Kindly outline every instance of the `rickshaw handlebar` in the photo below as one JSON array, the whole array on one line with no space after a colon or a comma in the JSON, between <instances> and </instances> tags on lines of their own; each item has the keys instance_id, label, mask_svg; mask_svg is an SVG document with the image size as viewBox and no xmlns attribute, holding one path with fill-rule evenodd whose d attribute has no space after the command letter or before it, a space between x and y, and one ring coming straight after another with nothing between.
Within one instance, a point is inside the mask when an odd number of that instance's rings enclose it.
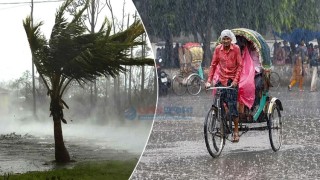
<instances>
[{"instance_id":1,"label":"rickshaw handlebar","mask_svg":"<svg viewBox=\"0 0 320 180\"><path fill-rule=\"evenodd\" d=\"M220 89L229 89L236 90L234 87L230 85L230 86L222 87L218 87L212 86L205 89L207 90Z\"/></svg>"}]
</instances>

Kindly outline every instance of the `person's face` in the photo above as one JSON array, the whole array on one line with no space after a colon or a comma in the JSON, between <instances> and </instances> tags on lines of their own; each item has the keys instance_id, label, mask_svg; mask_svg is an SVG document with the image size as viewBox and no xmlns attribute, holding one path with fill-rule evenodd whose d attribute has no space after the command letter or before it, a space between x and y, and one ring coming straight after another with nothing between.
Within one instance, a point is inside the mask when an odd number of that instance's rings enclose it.
<instances>
[{"instance_id":1,"label":"person's face","mask_svg":"<svg viewBox=\"0 0 320 180\"><path fill-rule=\"evenodd\" d=\"M224 36L222 39L222 43L224 47L229 47L231 45L231 41L232 41L230 37Z\"/></svg>"}]
</instances>

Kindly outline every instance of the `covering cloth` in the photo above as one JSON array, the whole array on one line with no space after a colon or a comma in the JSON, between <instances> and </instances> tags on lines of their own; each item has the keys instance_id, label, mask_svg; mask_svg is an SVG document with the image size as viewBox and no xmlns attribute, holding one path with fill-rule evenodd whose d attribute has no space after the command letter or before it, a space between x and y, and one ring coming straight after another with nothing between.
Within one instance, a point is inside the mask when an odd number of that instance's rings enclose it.
<instances>
[{"instance_id":1,"label":"covering cloth","mask_svg":"<svg viewBox=\"0 0 320 180\"><path fill-rule=\"evenodd\" d=\"M183 45L185 58L186 63L191 63L202 62L203 58L203 53L204 53L202 48L200 44L198 43L194 43L190 42Z\"/></svg>"},{"instance_id":2,"label":"covering cloth","mask_svg":"<svg viewBox=\"0 0 320 180\"><path fill-rule=\"evenodd\" d=\"M255 75L255 70L252 58L251 57L247 47L245 47L243 55L243 67L242 72L240 76L239 87L238 101L241 103L245 104L247 107L251 108L254 102L255 98L255 83L254 79Z\"/></svg>"},{"instance_id":3,"label":"covering cloth","mask_svg":"<svg viewBox=\"0 0 320 180\"><path fill-rule=\"evenodd\" d=\"M204 53L201 44L197 43L190 42L188 43L187 43L178 49L179 54L180 72L183 72L189 74L193 72L198 70L201 65L203 59L203 55Z\"/></svg>"}]
</instances>

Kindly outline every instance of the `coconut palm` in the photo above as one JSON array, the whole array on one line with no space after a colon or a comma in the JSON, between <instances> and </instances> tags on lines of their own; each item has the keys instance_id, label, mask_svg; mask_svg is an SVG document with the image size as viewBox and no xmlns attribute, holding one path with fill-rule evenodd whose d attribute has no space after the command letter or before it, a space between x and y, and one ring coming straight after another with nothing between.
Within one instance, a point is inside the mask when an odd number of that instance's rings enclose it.
<instances>
[{"instance_id":1,"label":"coconut palm","mask_svg":"<svg viewBox=\"0 0 320 180\"><path fill-rule=\"evenodd\" d=\"M66 10L73 0L66 0L57 11L54 26L49 40L40 32L40 28L43 23L41 22L33 25L30 17L26 17L23 23L33 57L33 60L39 74L48 90L48 95L50 98L50 111L54 124L55 158L57 162L66 162L70 161L70 156L64 144L62 130L61 121L67 123L63 116L63 108L69 108L62 98L65 91L72 81L76 81L81 84L94 79L99 76L110 76L115 77L121 72L125 71L124 65L154 65L153 59L131 58L128 54L128 49L137 45L140 45L145 42L136 41L136 38L144 32L144 28L140 21L135 22L125 30L115 34L111 34L111 26L106 19L98 32L91 34L86 32L86 28L81 22L81 16L88 6L88 3L69 20L65 16Z\"/></svg>"}]
</instances>

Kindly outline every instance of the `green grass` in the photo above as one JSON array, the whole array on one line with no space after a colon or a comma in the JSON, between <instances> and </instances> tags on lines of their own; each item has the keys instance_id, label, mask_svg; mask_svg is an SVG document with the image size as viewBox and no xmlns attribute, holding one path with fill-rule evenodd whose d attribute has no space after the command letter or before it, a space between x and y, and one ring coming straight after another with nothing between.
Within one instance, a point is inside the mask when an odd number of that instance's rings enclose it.
<instances>
[{"instance_id":1,"label":"green grass","mask_svg":"<svg viewBox=\"0 0 320 180\"><path fill-rule=\"evenodd\" d=\"M3 175L4 179L13 180L109 180L107 179L114 180L123 180L121 179L127 180L130 176L138 160L134 159L135 160L119 161L112 161L90 162L84 162L76 164L74 168L70 169L58 169L49 171L37 172L30 172L22 174L10 174L8 178Z\"/></svg>"}]
</instances>

